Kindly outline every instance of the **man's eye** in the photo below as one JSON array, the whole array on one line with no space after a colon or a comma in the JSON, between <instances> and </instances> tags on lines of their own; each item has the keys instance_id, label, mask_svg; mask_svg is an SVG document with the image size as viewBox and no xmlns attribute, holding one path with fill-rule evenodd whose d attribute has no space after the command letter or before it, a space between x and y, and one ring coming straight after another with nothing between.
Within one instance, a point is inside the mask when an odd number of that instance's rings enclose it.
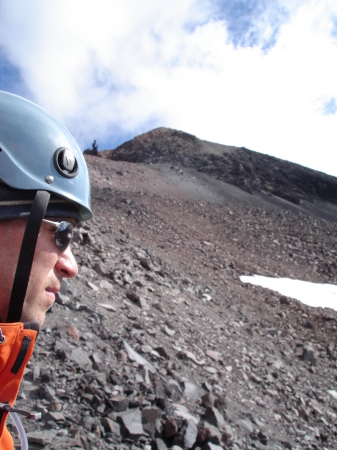
<instances>
[{"instance_id":1,"label":"man's eye","mask_svg":"<svg viewBox=\"0 0 337 450\"><path fill-rule=\"evenodd\" d=\"M57 229L56 227L50 224L47 224L49 225L45 228L46 230L47 231L51 233L55 234L55 233Z\"/></svg>"}]
</instances>

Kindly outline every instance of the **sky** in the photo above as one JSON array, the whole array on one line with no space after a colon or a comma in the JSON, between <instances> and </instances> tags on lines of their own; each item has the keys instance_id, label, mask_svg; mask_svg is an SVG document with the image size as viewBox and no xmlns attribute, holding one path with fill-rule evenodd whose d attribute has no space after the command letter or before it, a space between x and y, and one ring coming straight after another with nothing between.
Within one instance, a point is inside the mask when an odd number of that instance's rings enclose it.
<instances>
[{"instance_id":1,"label":"sky","mask_svg":"<svg viewBox=\"0 0 337 450\"><path fill-rule=\"evenodd\" d=\"M337 176L337 0L177 0L58 0L0 0L0 89L23 96L37 103L59 119L74 136L83 150L90 147L95 138L100 150L114 148L137 135L161 126L182 130L208 141L241 147L271 155Z\"/></svg>"},{"instance_id":2,"label":"sky","mask_svg":"<svg viewBox=\"0 0 337 450\"><path fill-rule=\"evenodd\" d=\"M329 308L337 311L337 285L315 283L304 281L285 278L274 278L255 275L253 276L241 276L240 279L243 283L247 283L259 286L273 290L281 294L298 300L308 306L315 307Z\"/></svg>"}]
</instances>

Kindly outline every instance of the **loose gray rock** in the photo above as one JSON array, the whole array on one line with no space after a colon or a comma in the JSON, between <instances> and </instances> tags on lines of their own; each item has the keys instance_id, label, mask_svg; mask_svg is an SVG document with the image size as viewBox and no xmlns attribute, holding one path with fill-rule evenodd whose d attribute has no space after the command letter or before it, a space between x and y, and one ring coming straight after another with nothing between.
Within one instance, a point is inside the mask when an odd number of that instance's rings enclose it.
<instances>
[{"instance_id":1,"label":"loose gray rock","mask_svg":"<svg viewBox=\"0 0 337 450\"><path fill-rule=\"evenodd\" d=\"M31 432L27 433L27 438L29 443L32 444L38 444L44 446L52 444L54 442L57 431L55 430L43 430L45 431L41 431Z\"/></svg>"},{"instance_id":2,"label":"loose gray rock","mask_svg":"<svg viewBox=\"0 0 337 450\"><path fill-rule=\"evenodd\" d=\"M196 441L198 433L198 429L197 426L193 420L188 420L186 429L184 437L184 449L186 450L192 448Z\"/></svg>"},{"instance_id":3,"label":"loose gray rock","mask_svg":"<svg viewBox=\"0 0 337 450\"><path fill-rule=\"evenodd\" d=\"M302 359L305 361L309 362L314 365L316 365L317 361L317 352L309 345L305 345L303 348Z\"/></svg>"},{"instance_id":4,"label":"loose gray rock","mask_svg":"<svg viewBox=\"0 0 337 450\"><path fill-rule=\"evenodd\" d=\"M204 419L205 421L218 428L221 429L225 423L225 421L218 409L213 406L214 407L207 407L205 412Z\"/></svg>"},{"instance_id":5,"label":"loose gray rock","mask_svg":"<svg viewBox=\"0 0 337 450\"><path fill-rule=\"evenodd\" d=\"M143 429L153 438L155 437L156 427L156 423L161 414L161 413L160 409L156 408L144 408L142 411L142 419Z\"/></svg>"},{"instance_id":6,"label":"loose gray rock","mask_svg":"<svg viewBox=\"0 0 337 450\"><path fill-rule=\"evenodd\" d=\"M83 368L88 369L92 368L92 364L90 359L85 351L80 348L76 348L70 352L69 358L71 359Z\"/></svg>"},{"instance_id":7,"label":"loose gray rock","mask_svg":"<svg viewBox=\"0 0 337 450\"><path fill-rule=\"evenodd\" d=\"M69 303L70 299L66 294L62 294L60 291L55 294L55 301L58 303L62 305L67 305Z\"/></svg>"},{"instance_id":8,"label":"loose gray rock","mask_svg":"<svg viewBox=\"0 0 337 450\"><path fill-rule=\"evenodd\" d=\"M193 400L197 401L199 397L199 390L198 386L194 383L189 381L184 381L183 386L184 384L184 396L185 396Z\"/></svg>"},{"instance_id":9,"label":"loose gray rock","mask_svg":"<svg viewBox=\"0 0 337 450\"><path fill-rule=\"evenodd\" d=\"M107 279L103 279L100 281L100 285L99 285L101 289L105 289L110 292L114 291L113 290L113 284L106 280Z\"/></svg>"},{"instance_id":10,"label":"loose gray rock","mask_svg":"<svg viewBox=\"0 0 337 450\"><path fill-rule=\"evenodd\" d=\"M125 341L123 341L123 344L126 351L130 359L137 362L137 363L142 365L148 369L151 373L156 373L156 368L144 358L131 348L129 344Z\"/></svg>"},{"instance_id":11,"label":"loose gray rock","mask_svg":"<svg viewBox=\"0 0 337 450\"><path fill-rule=\"evenodd\" d=\"M102 263L95 263L93 267L95 271L96 271L98 275L105 277L109 277L110 273L110 268L104 264Z\"/></svg>"},{"instance_id":12,"label":"loose gray rock","mask_svg":"<svg viewBox=\"0 0 337 450\"><path fill-rule=\"evenodd\" d=\"M210 441L209 443L208 443L202 447L202 450L223 450L223 447L219 445L211 443Z\"/></svg>"},{"instance_id":13,"label":"loose gray rock","mask_svg":"<svg viewBox=\"0 0 337 450\"><path fill-rule=\"evenodd\" d=\"M248 433L252 433L253 431L253 427L252 423L248 420L241 419L237 421L236 420L236 425L237 425L244 431Z\"/></svg>"},{"instance_id":14,"label":"loose gray rock","mask_svg":"<svg viewBox=\"0 0 337 450\"><path fill-rule=\"evenodd\" d=\"M50 402L56 402L56 394L54 389L50 387L47 383L41 383L39 386L39 395L41 399L44 399L49 401Z\"/></svg>"},{"instance_id":15,"label":"loose gray rock","mask_svg":"<svg viewBox=\"0 0 337 450\"><path fill-rule=\"evenodd\" d=\"M127 410L127 409L129 405L129 399L125 397L120 396L116 396L109 399L109 400L114 409L114 411L119 412Z\"/></svg>"},{"instance_id":16,"label":"loose gray rock","mask_svg":"<svg viewBox=\"0 0 337 450\"><path fill-rule=\"evenodd\" d=\"M107 417L103 417L101 423L104 428L105 432L113 433L116 436L120 436L120 425L116 422Z\"/></svg>"},{"instance_id":17,"label":"loose gray rock","mask_svg":"<svg viewBox=\"0 0 337 450\"><path fill-rule=\"evenodd\" d=\"M122 435L130 439L135 440L139 439L144 433L144 430L142 424L142 417L141 412L138 408L136 409L130 409L121 413L118 413L117 418L121 426L121 431Z\"/></svg>"},{"instance_id":18,"label":"loose gray rock","mask_svg":"<svg viewBox=\"0 0 337 450\"><path fill-rule=\"evenodd\" d=\"M156 438L156 439L152 441L151 446L152 450L167 450L168 448L162 439L158 438Z\"/></svg>"},{"instance_id":19,"label":"loose gray rock","mask_svg":"<svg viewBox=\"0 0 337 450\"><path fill-rule=\"evenodd\" d=\"M139 304L142 309L146 311L150 309L150 308L147 302L144 297L140 296L139 299Z\"/></svg>"}]
</instances>

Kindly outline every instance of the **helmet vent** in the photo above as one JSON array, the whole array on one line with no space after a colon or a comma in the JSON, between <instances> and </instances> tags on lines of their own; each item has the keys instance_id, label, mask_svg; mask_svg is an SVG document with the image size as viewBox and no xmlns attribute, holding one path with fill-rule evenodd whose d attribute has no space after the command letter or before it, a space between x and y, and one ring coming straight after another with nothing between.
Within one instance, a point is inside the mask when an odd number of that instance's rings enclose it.
<instances>
[{"instance_id":1,"label":"helmet vent","mask_svg":"<svg viewBox=\"0 0 337 450\"><path fill-rule=\"evenodd\" d=\"M60 147L62 148L57 149L54 155L54 164L58 172L63 176L67 178L73 178L77 175L78 171L78 164L75 156L73 152L65 147Z\"/></svg>"}]
</instances>

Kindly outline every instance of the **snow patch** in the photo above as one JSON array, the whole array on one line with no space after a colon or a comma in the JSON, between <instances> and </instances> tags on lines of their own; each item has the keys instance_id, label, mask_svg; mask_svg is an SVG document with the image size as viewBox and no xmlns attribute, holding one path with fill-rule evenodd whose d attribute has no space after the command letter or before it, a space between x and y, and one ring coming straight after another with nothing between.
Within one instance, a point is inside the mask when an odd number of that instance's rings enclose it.
<instances>
[{"instance_id":1,"label":"snow patch","mask_svg":"<svg viewBox=\"0 0 337 450\"><path fill-rule=\"evenodd\" d=\"M244 283L248 283L270 289L288 297L296 299L309 306L314 307L330 308L337 311L337 286L330 284L322 284L285 278L274 278L255 275L253 276L240 276L240 280Z\"/></svg>"}]
</instances>

